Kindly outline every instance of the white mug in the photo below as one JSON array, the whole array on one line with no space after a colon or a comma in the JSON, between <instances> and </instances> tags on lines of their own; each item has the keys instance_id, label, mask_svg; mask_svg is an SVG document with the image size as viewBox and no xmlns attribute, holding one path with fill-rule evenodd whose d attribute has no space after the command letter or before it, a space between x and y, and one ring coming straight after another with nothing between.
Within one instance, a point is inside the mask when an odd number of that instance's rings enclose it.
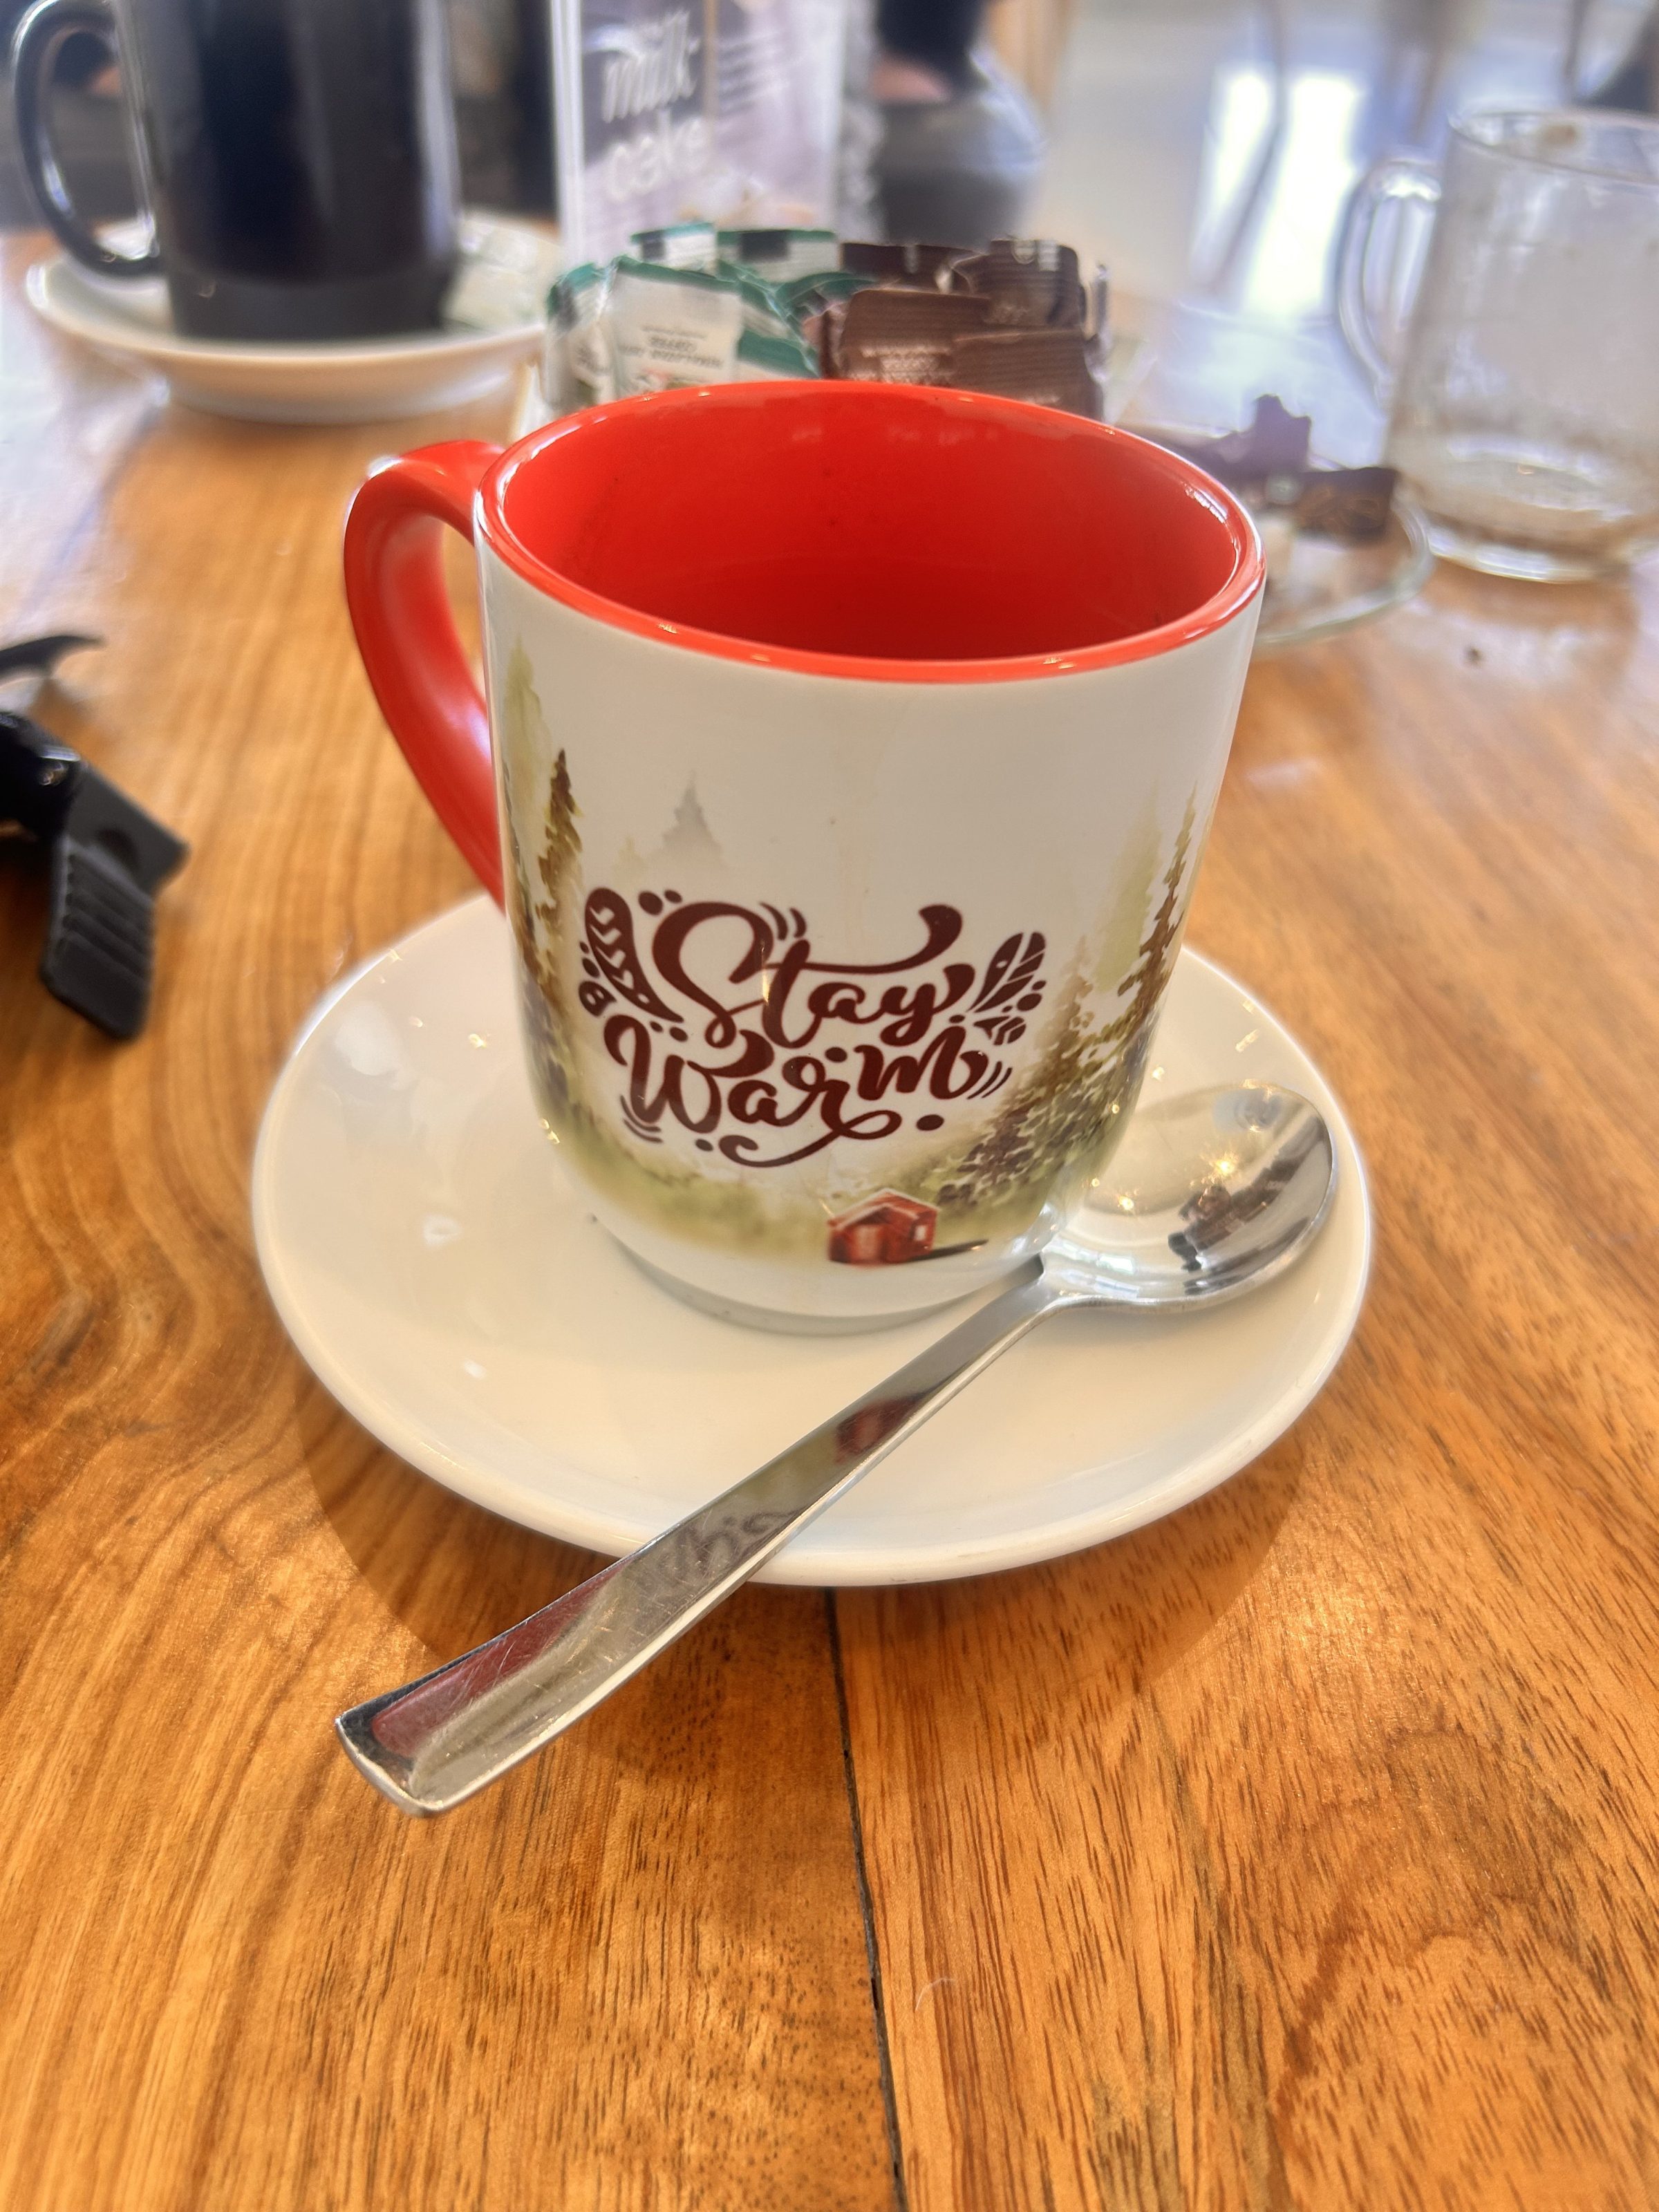
<instances>
[{"instance_id":1,"label":"white mug","mask_svg":"<svg viewBox=\"0 0 1659 2212\"><path fill-rule=\"evenodd\" d=\"M386 465L356 495L344 551L350 612L376 696L429 797L514 925L532 1084L557 1155L609 1231L670 1288L729 1317L811 1329L878 1325L938 1307L1002 1277L1042 1245L1085 1193L1133 1109L1230 744L1260 605L1261 550L1243 509L1189 465L1127 434L1026 404L944 390L833 382L734 386L630 398L564 418L508 448L441 445ZM470 535L480 558L489 717L455 638L441 575L438 523Z\"/></svg>"}]
</instances>

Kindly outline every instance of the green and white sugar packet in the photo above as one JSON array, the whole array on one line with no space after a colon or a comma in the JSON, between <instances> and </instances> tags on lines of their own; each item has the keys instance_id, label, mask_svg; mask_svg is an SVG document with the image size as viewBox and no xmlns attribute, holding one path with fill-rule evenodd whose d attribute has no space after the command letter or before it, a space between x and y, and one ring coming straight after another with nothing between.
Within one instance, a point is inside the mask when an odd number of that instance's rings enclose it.
<instances>
[{"instance_id":1,"label":"green and white sugar packet","mask_svg":"<svg viewBox=\"0 0 1659 2212\"><path fill-rule=\"evenodd\" d=\"M714 224L702 222L688 222L634 233L630 241L633 259L677 268L692 268L713 272L719 258L717 235Z\"/></svg>"},{"instance_id":2,"label":"green and white sugar packet","mask_svg":"<svg viewBox=\"0 0 1659 2212\"><path fill-rule=\"evenodd\" d=\"M718 234L719 252L723 262L752 272L769 285L786 283L802 276L839 267L839 240L834 230L817 228L722 228Z\"/></svg>"},{"instance_id":3,"label":"green and white sugar packet","mask_svg":"<svg viewBox=\"0 0 1659 2212\"><path fill-rule=\"evenodd\" d=\"M624 256L611 264L605 303L617 396L732 380L738 343L744 327L744 304L738 285L725 276L692 269L677 269Z\"/></svg>"},{"instance_id":4,"label":"green and white sugar packet","mask_svg":"<svg viewBox=\"0 0 1659 2212\"><path fill-rule=\"evenodd\" d=\"M553 287L549 296L549 323L544 348L543 386L548 405L559 416L616 396L609 334L602 318L605 289L605 272L593 264L581 264L566 273Z\"/></svg>"}]
</instances>

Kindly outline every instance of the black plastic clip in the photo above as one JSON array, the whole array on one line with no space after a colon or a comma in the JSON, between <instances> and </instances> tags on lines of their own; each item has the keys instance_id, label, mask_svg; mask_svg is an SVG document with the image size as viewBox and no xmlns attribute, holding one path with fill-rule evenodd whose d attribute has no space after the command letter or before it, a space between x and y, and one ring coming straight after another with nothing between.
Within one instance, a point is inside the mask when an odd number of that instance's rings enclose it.
<instances>
[{"instance_id":1,"label":"black plastic clip","mask_svg":"<svg viewBox=\"0 0 1659 2212\"><path fill-rule=\"evenodd\" d=\"M56 633L22 641L0 648L0 682L6 682L19 675L35 674L44 678L53 674L59 661L70 653L101 645L103 639L88 634Z\"/></svg>"},{"instance_id":2,"label":"black plastic clip","mask_svg":"<svg viewBox=\"0 0 1659 2212\"><path fill-rule=\"evenodd\" d=\"M184 861L189 848L58 738L22 714L0 711L0 822L15 823L48 850L51 872L50 918L40 974L49 991L115 1038L137 1035L148 1013L154 967L154 894ZM18 660L19 648L0 649L0 667L50 666L50 659ZM60 640L34 641L34 645L58 647Z\"/></svg>"}]
</instances>

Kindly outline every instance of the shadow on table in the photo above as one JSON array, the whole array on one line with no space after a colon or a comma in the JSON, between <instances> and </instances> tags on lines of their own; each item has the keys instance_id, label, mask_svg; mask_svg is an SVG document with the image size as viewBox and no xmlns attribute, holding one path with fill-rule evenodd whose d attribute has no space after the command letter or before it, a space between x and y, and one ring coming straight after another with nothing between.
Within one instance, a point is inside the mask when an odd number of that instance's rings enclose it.
<instances>
[{"instance_id":1,"label":"shadow on table","mask_svg":"<svg viewBox=\"0 0 1659 2212\"><path fill-rule=\"evenodd\" d=\"M850 1642L872 1634L888 1649L933 1643L947 1669L953 1644L1006 1630L1011 1638L1028 1638L1033 1620L1058 1627L1074 1620L1089 1637L1091 1672L1105 1662L1122 1668L1127 1689L1144 1686L1208 1632L1244 1590L1270 1549L1300 1485L1301 1457L1293 1435L1231 1481L1168 1519L1082 1553L1035 1567L952 1582L839 1593L836 1601ZM320 1506L357 1571L387 1608L440 1660L457 1656L587 1577L604 1558L518 1526L453 1494L386 1451L307 1377L297 1385L295 1413L308 1469ZM730 1601L738 1607L818 1606L818 1592L753 1588Z\"/></svg>"},{"instance_id":2,"label":"shadow on table","mask_svg":"<svg viewBox=\"0 0 1659 2212\"><path fill-rule=\"evenodd\" d=\"M449 1492L391 1454L335 1404L320 1385L307 1376L296 1382L295 1413L307 1468L320 1504L352 1564L386 1607L441 1660L452 1657L508 1626L592 1573L598 1563L589 1553L513 1524Z\"/></svg>"},{"instance_id":3,"label":"shadow on table","mask_svg":"<svg viewBox=\"0 0 1659 2212\"><path fill-rule=\"evenodd\" d=\"M1066 1678L1072 1674L1113 1701L1140 1692L1209 1633L1244 1594L1267 1559L1302 1486L1303 1454L1295 1431L1222 1486L1163 1521L1078 1553L1038 1565L956 1582L839 1594L836 1602L848 1656L879 1648L881 1666L901 1678L907 1662L923 1659L941 1688L958 1677L976 1698L984 1692L988 1663L1002 1677L1003 1693L1024 1698L1033 1686L1063 1727Z\"/></svg>"},{"instance_id":4,"label":"shadow on table","mask_svg":"<svg viewBox=\"0 0 1659 2212\"><path fill-rule=\"evenodd\" d=\"M518 1526L451 1493L387 1451L332 1402L320 1384L307 1376L296 1384L295 1415L307 1467L320 1506L357 1571L386 1607L429 1649L434 1663L458 1656L528 1614L599 1570L605 1558ZM822 1621L818 1591L757 1587L738 1593L723 1611L795 1613L808 1608ZM777 1621L759 1632L769 1645L785 1627Z\"/></svg>"}]
</instances>

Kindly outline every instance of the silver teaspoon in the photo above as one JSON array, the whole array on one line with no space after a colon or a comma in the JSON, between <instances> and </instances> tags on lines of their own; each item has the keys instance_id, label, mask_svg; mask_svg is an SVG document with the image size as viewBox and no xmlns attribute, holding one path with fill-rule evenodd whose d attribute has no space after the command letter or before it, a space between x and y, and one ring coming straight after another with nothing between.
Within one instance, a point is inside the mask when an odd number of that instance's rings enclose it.
<instances>
[{"instance_id":1,"label":"silver teaspoon","mask_svg":"<svg viewBox=\"0 0 1659 2212\"><path fill-rule=\"evenodd\" d=\"M1156 1310L1205 1306L1266 1283L1293 1264L1324 1220L1334 1191L1337 1164L1328 1126L1310 1103L1283 1088L1252 1085L1181 1096L1139 1110L1085 1208L999 1294L884 1381L729 1490L504 1633L419 1680L351 1709L335 1722L345 1753L372 1783L407 1814L437 1814L462 1802L570 1727L718 1604L1015 1341L1054 1311L1109 1304Z\"/></svg>"}]
</instances>

